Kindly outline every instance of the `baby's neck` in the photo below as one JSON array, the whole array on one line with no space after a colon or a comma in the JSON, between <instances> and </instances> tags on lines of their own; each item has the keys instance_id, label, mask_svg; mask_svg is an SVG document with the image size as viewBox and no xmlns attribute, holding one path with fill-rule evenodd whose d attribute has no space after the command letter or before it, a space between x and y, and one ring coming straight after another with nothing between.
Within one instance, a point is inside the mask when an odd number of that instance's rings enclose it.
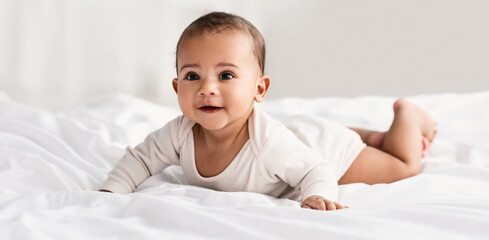
<instances>
[{"instance_id":1,"label":"baby's neck","mask_svg":"<svg viewBox=\"0 0 489 240\"><path fill-rule=\"evenodd\" d=\"M199 139L204 145L208 150L221 149L225 149L234 145L237 144L241 145L249 139L248 120L234 128L227 129L223 129L218 131L208 130L197 124L193 128L194 137Z\"/></svg>"}]
</instances>

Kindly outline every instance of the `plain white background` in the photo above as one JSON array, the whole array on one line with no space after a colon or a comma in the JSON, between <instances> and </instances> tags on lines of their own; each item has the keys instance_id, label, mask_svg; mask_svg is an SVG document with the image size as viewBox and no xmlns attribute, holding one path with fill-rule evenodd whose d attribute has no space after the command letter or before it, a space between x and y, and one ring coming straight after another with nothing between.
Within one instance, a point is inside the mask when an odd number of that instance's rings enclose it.
<instances>
[{"instance_id":1,"label":"plain white background","mask_svg":"<svg viewBox=\"0 0 489 240\"><path fill-rule=\"evenodd\" d=\"M171 87L171 79L175 77L175 46L181 32L194 19L211 11L224 11L241 15L253 23L263 34L267 43L266 73L272 77L272 85L267 98L336 96L349 97L365 95L404 96L433 93L482 91L489 89L489 1L437 0L368 1L360 0L332 1L255 0L215 1L185 0L176 1L162 0L0 0L0 91L25 104L56 111L73 108L115 92L124 92L158 103L177 107L176 98Z\"/></svg>"}]
</instances>

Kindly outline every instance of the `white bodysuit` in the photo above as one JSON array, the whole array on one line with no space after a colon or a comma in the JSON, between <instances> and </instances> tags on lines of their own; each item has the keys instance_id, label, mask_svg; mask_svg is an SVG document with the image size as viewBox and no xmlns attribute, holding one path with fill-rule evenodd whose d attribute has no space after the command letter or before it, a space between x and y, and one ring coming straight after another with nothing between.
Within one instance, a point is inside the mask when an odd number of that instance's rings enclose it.
<instances>
[{"instance_id":1,"label":"white bodysuit","mask_svg":"<svg viewBox=\"0 0 489 240\"><path fill-rule=\"evenodd\" d=\"M318 195L333 201L337 201L338 195L338 186L337 182L346 171L356 157L365 146L358 134L340 125L318 117L301 115L287 119L282 123L273 119L261 110L255 108L248 120L249 139L225 170L213 177L203 177L198 173L195 162L193 131L194 122L182 115L171 121L162 128L153 132L147 136L145 140L134 148L128 147L125 154L110 173L108 178L101 188L118 193L132 193L140 183L150 176L159 173L166 167L174 164L180 165L189 184L224 191L242 191L262 193L275 197L297 200L304 199L312 195Z\"/></svg>"}]
</instances>

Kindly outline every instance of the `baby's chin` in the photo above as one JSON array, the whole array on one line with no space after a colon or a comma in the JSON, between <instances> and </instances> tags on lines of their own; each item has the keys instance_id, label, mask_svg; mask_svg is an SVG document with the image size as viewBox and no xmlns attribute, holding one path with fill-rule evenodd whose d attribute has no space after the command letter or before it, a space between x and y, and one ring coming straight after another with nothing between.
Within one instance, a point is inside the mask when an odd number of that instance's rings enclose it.
<instances>
[{"instance_id":1,"label":"baby's chin","mask_svg":"<svg viewBox=\"0 0 489 240\"><path fill-rule=\"evenodd\" d=\"M227 124L223 121L207 121L203 122L198 122L199 125L206 130L213 131L215 131L223 129L226 125Z\"/></svg>"}]
</instances>

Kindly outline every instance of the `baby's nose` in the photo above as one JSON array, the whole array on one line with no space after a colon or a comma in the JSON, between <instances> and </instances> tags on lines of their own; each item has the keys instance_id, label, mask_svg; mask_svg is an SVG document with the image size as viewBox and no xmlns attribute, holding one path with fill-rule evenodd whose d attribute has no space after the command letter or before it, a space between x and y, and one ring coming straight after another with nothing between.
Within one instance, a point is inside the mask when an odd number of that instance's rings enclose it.
<instances>
[{"instance_id":1,"label":"baby's nose","mask_svg":"<svg viewBox=\"0 0 489 240\"><path fill-rule=\"evenodd\" d=\"M218 85L217 81L210 79L201 79L201 85L199 91L199 95L207 96L210 95L216 95L218 92Z\"/></svg>"}]
</instances>

